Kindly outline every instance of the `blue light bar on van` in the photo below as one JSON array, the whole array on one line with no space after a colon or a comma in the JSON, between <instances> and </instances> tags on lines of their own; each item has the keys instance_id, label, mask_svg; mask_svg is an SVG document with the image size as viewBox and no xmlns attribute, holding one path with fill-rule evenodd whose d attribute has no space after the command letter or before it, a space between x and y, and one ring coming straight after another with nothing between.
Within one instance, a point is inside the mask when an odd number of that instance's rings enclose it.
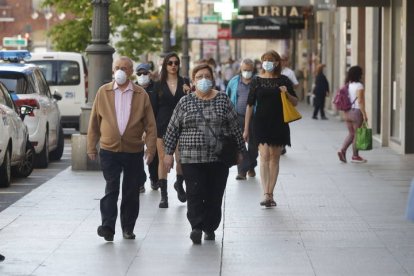
<instances>
[{"instance_id":1,"label":"blue light bar on van","mask_svg":"<svg viewBox=\"0 0 414 276\"><path fill-rule=\"evenodd\" d=\"M31 56L29 51L25 50L1 50L0 53L0 60L8 61L13 62L27 61L30 60Z\"/></svg>"}]
</instances>

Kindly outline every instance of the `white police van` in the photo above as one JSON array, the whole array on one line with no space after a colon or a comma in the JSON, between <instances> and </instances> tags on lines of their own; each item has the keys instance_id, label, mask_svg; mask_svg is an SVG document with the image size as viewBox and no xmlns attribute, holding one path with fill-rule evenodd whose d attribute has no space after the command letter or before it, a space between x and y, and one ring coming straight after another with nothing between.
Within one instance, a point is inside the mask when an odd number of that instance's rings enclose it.
<instances>
[{"instance_id":1,"label":"white police van","mask_svg":"<svg viewBox=\"0 0 414 276\"><path fill-rule=\"evenodd\" d=\"M14 102L17 107L26 106L32 107L33 111L24 118L24 122L28 129L29 133L29 139L35 150L35 164L37 167L44 168L48 167L49 160L60 160L62 156L64 147L64 135L61 123L60 112L58 106L58 102L63 96L56 92L52 94L42 72L36 65L23 63L23 59L27 61L31 54L25 50L6 51L2 50L0 54L0 80L8 90Z\"/></svg>"},{"instance_id":2,"label":"white police van","mask_svg":"<svg viewBox=\"0 0 414 276\"><path fill-rule=\"evenodd\" d=\"M61 115L61 122L63 127L73 127L79 130L79 121L81 110L81 106L87 101L88 85L88 72L86 63L84 58L80 53L66 52L46 52L42 53L32 53L31 58L29 62L37 65L42 70L52 92L57 92L62 95L62 100L58 102Z\"/></svg>"}]
</instances>

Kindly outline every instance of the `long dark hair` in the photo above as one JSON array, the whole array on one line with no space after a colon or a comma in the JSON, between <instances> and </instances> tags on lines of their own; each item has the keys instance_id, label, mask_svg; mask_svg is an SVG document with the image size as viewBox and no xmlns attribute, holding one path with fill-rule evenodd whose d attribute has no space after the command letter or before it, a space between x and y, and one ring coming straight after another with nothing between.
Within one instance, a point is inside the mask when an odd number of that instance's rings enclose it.
<instances>
[{"instance_id":1,"label":"long dark hair","mask_svg":"<svg viewBox=\"0 0 414 276\"><path fill-rule=\"evenodd\" d=\"M162 64L160 80L162 82L166 82L167 80L168 73L167 70L167 64L170 58L175 56L180 64L180 59L178 55L174 52L170 52L172 53L169 53L165 56ZM180 65L176 66L178 67L177 74L177 78L179 75L179 73Z\"/></svg>"},{"instance_id":2,"label":"long dark hair","mask_svg":"<svg viewBox=\"0 0 414 276\"><path fill-rule=\"evenodd\" d=\"M361 82L362 76L362 68L359 66L352 66L348 71L345 83L354 82Z\"/></svg>"}]
</instances>

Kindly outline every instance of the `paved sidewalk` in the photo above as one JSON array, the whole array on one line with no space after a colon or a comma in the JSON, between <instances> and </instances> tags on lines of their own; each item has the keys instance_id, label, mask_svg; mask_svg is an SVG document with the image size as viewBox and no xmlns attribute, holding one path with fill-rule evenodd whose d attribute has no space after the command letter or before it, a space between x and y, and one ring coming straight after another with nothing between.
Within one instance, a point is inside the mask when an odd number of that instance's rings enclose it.
<instances>
[{"instance_id":1,"label":"paved sidewalk","mask_svg":"<svg viewBox=\"0 0 414 276\"><path fill-rule=\"evenodd\" d=\"M311 120L311 109L304 105L300 107L304 116L302 120L291 124L292 146L282 158L280 174L275 195L278 206L273 209L260 208L261 192L259 175L246 181L235 181L236 170L232 167L225 196L223 221L216 234L216 241L203 241L201 245L193 245L189 237L190 227L186 217L186 206L178 201L173 186L169 185L170 209L158 209L159 192L151 191L147 182L147 192L141 196L141 210L135 231L137 240L123 240L118 223L114 242L107 243L95 233L100 222L99 200L105 190L101 172L74 172L69 168L0 213L0 253L6 256L5 262L0 264L0 275L35 275L39 276L78 275L106 275L110 276L135 275L226 275L414 275L414 223L405 220L405 210L410 183L414 176L414 155L399 155L388 148L380 148L377 144L372 151L362 153L369 162L365 164L339 163L336 152L346 133L344 124L331 117L329 121ZM171 175L168 183L173 183L175 176Z\"/></svg>"}]
</instances>

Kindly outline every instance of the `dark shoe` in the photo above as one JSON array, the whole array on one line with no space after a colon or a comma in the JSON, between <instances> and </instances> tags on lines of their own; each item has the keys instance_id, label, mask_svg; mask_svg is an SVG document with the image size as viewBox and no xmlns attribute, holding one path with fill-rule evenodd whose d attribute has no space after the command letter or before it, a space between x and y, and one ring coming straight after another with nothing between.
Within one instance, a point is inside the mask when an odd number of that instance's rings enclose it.
<instances>
[{"instance_id":1,"label":"dark shoe","mask_svg":"<svg viewBox=\"0 0 414 276\"><path fill-rule=\"evenodd\" d=\"M135 237L136 237L134 233L129 231L124 231L123 234L123 238L126 239L135 239Z\"/></svg>"},{"instance_id":2,"label":"dark shoe","mask_svg":"<svg viewBox=\"0 0 414 276\"><path fill-rule=\"evenodd\" d=\"M250 177L255 177L256 175L256 173L254 169L250 169L249 171L248 169L247 175Z\"/></svg>"},{"instance_id":3,"label":"dark shoe","mask_svg":"<svg viewBox=\"0 0 414 276\"><path fill-rule=\"evenodd\" d=\"M281 155L285 155L286 153L287 152L285 147L283 147L281 153Z\"/></svg>"},{"instance_id":4,"label":"dark shoe","mask_svg":"<svg viewBox=\"0 0 414 276\"><path fill-rule=\"evenodd\" d=\"M168 208L168 198L167 185L167 181L166 179L162 179L158 181L158 184L161 190L161 199L159 204L159 208Z\"/></svg>"},{"instance_id":5,"label":"dark shoe","mask_svg":"<svg viewBox=\"0 0 414 276\"><path fill-rule=\"evenodd\" d=\"M320 119L324 120L328 120L328 118L327 117L323 117Z\"/></svg>"},{"instance_id":6,"label":"dark shoe","mask_svg":"<svg viewBox=\"0 0 414 276\"><path fill-rule=\"evenodd\" d=\"M345 152L341 151L340 151L337 153L340 161L344 163L347 163L346 156Z\"/></svg>"},{"instance_id":7,"label":"dark shoe","mask_svg":"<svg viewBox=\"0 0 414 276\"><path fill-rule=\"evenodd\" d=\"M5 259L5 257L4 256L0 254L0 262L4 261Z\"/></svg>"},{"instance_id":8,"label":"dark shoe","mask_svg":"<svg viewBox=\"0 0 414 276\"><path fill-rule=\"evenodd\" d=\"M277 205L275 201L274 202L273 194L267 194L268 196L268 198L265 203L265 207L269 208L270 207L276 207Z\"/></svg>"},{"instance_id":9,"label":"dark shoe","mask_svg":"<svg viewBox=\"0 0 414 276\"><path fill-rule=\"evenodd\" d=\"M204 232L204 240L215 240L215 233L213 232Z\"/></svg>"},{"instance_id":10,"label":"dark shoe","mask_svg":"<svg viewBox=\"0 0 414 276\"><path fill-rule=\"evenodd\" d=\"M246 180L247 178L246 177L246 173L240 173L236 176L236 180Z\"/></svg>"},{"instance_id":11,"label":"dark shoe","mask_svg":"<svg viewBox=\"0 0 414 276\"><path fill-rule=\"evenodd\" d=\"M150 185L152 190L158 190L159 186L158 187L158 182L151 180L151 185Z\"/></svg>"},{"instance_id":12,"label":"dark shoe","mask_svg":"<svg viewBox=\"0 0 414 276\"><path fill-rule=\"evenodd\" d=\"M101 237L102 237L107 241L113 241L114 236L114 232L107 226L100 225L97 230L97 234Z\"/></svg>"},{"instance_id":13,"label":"dark shoe","mask_svg":"<svg viewBox=\"0 0 414 276\"><path fill-rule=\"evenodd\" d=\"M174 184L174 188L177 192L177 196L180 202L185 203L187 199L186 197L186 193L183 187L183 183L184 179L183 176L179 175L178 174L176 182Z\"/></svg>"},{"instance_id":14,"label":"dark shoe","mask_svg":"<svg viewBox=\"0 0 414 276\"><path fill-rule=\"evenodd\" d=\"M190 238L193 242L195 244L201 244L202 231L199 229L193 229L190 234Z\"/></svg>"},{"instance_id":15,"label":"dark shoe","mask_svg":"<svg viewBox=\"0 0 414 276\"><path fill-rule=\"evenodd\" d=\"M141 193L145 193L146 190L144 185L142 185L141 187L140 185L139 192Z\"/></svg>"},{"instance_id":16,"label":"dark shoe","mask_svg":"<svg viewBox=\"0 0 414 276\"><path fill-rule=\"evenodd\" d=\"M317 120L319 119L315 116L313 116L312 119Z\"/></svg>"}]
</instances>

